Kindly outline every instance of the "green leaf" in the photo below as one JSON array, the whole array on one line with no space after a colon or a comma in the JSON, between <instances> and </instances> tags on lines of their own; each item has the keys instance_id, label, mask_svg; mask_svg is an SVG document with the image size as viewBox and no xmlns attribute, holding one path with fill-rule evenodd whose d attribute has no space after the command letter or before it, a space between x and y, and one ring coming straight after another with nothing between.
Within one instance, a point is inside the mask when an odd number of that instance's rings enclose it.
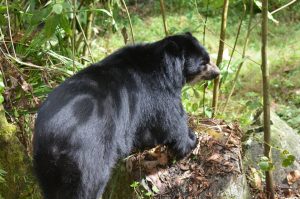
<instances>
[{"instance_id":1,"label":"green leaf","mask_svg":"<svg viewBox=\"0 0 300 199\"><path fill-rule=\"evenodd\" d=\"M1 105L4 101L4 98L1 94L0 96L0 103Z\"/></svg>"},{"instance_id":2,"label":"green leaf","mask_svg":"<svg viewBox=\"0 0 300 199\"><path fill-rule=\"evenodd\" d=\"M7 173L7 172L1 169L0 170L0 183L4 183L5 181L4 177ZM1 195L0 194L0 196L1 196Z\"/></svg>"},{"instance_id":3,"label":"green leaf","mask_svg":"<svg viewBox=\"0 0 300 199\"><path fill-rule=\"evenodd\" d=\"M282 161L282 165L283 167L287 167L293 164L295 160L295 156L291 155L288 155L287 158Z\"/></svg>"},{"instance_id":4,"label":"green leaf","mask_svg":"<svg viewBox=\"0 0 300 199\"><path fill-rule=\"evenodd\" d=\"M247 97L258 97L259 95L257 93L253 92L248 92L244 95Z\"/></svg>"},{"instance_id":5,"label":"green leaf","mask_svg":"<svg viewBox=\"0 0 300 199\"><path fill-rule=\"evenodd\" d=\"M267 162L259 162L259 165L260 169L264 171L268 170L269 166L269 163Z\"/></svg>"},{"instance_id":6,"label":"green leaf","mask_svg":"<svg viewBox=\"0 0 300 199\"><path fill-rule=\"evenodd\" d=\"M268 157L264 156L260 158L260 163L259 161L258 165L262 171L269 171L273 169L274 167L273 163L271 162L270 161Z\"/></svg>"},{"instance_id":7,"label":"green leaf","mask_svg":"<svg viewBox=\"0 0 300 199\"><path fill-rule=\"evenodd\" d=\"M114 16L112 14L112 13L107 10L103 9L93 9L90 11L97 11L102 12L109 16L110 17Z\"/></svg>"},{"instance_id":8,"label":"green leaf","mask_svg":"<svg viewBox=\"0 0 300 199\"><path fill-rule=\"evenodd\" d=\"M209 118L213 117L212 116L212 112L211 109L210 109L206 107L205 108L205 116Z\"/></svg>"},{"instance_id":9,"label":"green leaf","mask_svg":"<svg viewBox=\"0 0 300 199\"><path fill-rule=\"evenodd\" d=\"M256 0L254 0L254 2L259 9L262 10L262 3L260 1Z\"/></svg>"},{"instance_id":10,"label":"green leaf","mask_svg":"<svg viewBox=\"0 0 300 199\"><path fill-rule=\"evenodd\" d=\"M198 104L196 103L195 102L192 106L192 110L195 112L198 108Z\"/></svg>"},{"instance_id":11,"label":"green leaf","mask_svg":"<svg viewBox=\"0 0 300 199\"><path fill-rule=\"evenodd\" d=\"M258 164L261 170L265 171L269 171L270 170L270 166L269 162L266 162L262 161L264 162L259 162L259 164Z\"/></svg>"},{"instance_id":12,"label":"green leaf","mask_svg":"<svg viewBox=\"0 0 300 199\"><path fill-rule=\"evenodd\" d=\"M52 15L54 16L50 16L46 21L45 26L45 36L46 38L50 38L55 32L57 26L59 22L59 16L57 15Z\"/></svg>"},{"instance_id":13,"label":"green leaf","mask_svg":"<svg viewBox=\"0 0 300 199\"><path fill-rule=\"evenodd\" d=\"M4 6L0 5L0 13L2 13L6 12L6 6Z\"/></svg>"},{"instance_id":14,"label":"green leaf","mask_svg":"<svg viewBox=\"0 0 300 199\"><path fill-rule=\"evenodd\" d=\"M280 21L276 20L270 12L268 12L268 18L275 23L278 24L279 22Z\"/></svg>"},{"instance_id":15,"label":"green leaf","mask_svg":"<svg viewBox=\"0 0 300 199\"><path fill-rule=\"evenodd\" d=\"M285 150L283 150L282 152L281 150L280 157L281 159L285 159L287 156L288 154L289 156L289 151Z\"/></svg>"},{"instance_id":16,"label":"green leaf","mask_svg":"<svg viewBox=\"0 0 300 199\"><path fill-rule=\"evenodd\" d=\"M268 14L268 18L272 21L277 24L279 23L272 15L269 11ZM254 0L254 2L259 9L262 10L262 3L260 1L256 0Z\"/></svg>"},{"instance_id":17,"label":"green leaf","mask_svg":"<svg viewBox=\"0 0 300 199\"><path fill-rule=\"evenodd\" d=\"M200 98L200 94L199 94L198 90L194 89L193 90L194 94L196 98Z\"/></svg>"},{"instance_id":18,"label":"green leaf","mask_svg":"<svg viewBox=\"0 0 300 199\"><path fill-rule=\"evenodd\" d=\"M1 81L1 78L0 81L0 93L2 93L5 87L4 83Z\"/></svg>"},{"instance_id":19,"label":"green leaf","mask_svg":"<svg viewBox=\"0 0 300 199\"><path fill-rule=\"evenodd\" d=\"M139 182L135 181L130 185L130 187L135 188L139 186Z\"/></svg>"},{"instance_id":20,"label":"green leaf","mask_svg":"<svg viewBox=\"0 0 300 199\"><path fill-rule=\"evenodd\" d=\"M52 11L52 7L48 6L49 7L46 7L42 9L32 11L32 15L30 17L30 21L29 21L31 25L31 26L35 26L39 24L45 20L49 16Z\"/></svg>"},{"instance_id":21,"label":"green leaf","mask_svg":"<svg viewBox=\"0 0 300 199\"><path fill-rule=\"evenodd\" d=\"M152 189L155 193L159 193L159 189L154 185L152 188Z\"/></svg>"},{"instance_id":22,"label":"green leaf","mask_svg":"<svg viewBox=\"0 0 300 199\"><path fill-rule=\"evenodd\" d=\"M152 196L152 193L150 192L148 192L144 194L147 196L150 197Z\"/></svg>"},{"instance_id":23,"label":"green leaf","mask_svg":"<svg viewBox=\"0 0 300 199\"><path fill-rule=\"evenodd\" d=\"M254 110L258 108L262 107L262 106L261 102L257 100L252 100L254 101L248 101L246 104L246 106L248 106L250 110Z\"/></svg>"},{"instance_id":24,"label":"green leaf","mask_svg":"<svg viewBox=\"0 0 300 199\"><path fill-rule=\"evenodd\" d=\"M63 5L61 4L54 4L53 7L52 11L56 13L57 14L61 14L63 9Z\"/></svg>"},{"instance_id":25,"label":"green leaf","mask_svg":"<svg viewBox=\"0 0 300 199\"><path fill-rule=\"evenodd\" d=\"M262 156L260 159L260 161L269 161L269 158L265 156Z\"/></svg>"},{"instance_id":26,"label":"green leaf","mask_svg":"<svg viewBox=\"0 0 300 199\"><path fill-rule=\"evenodd\" d=\"M69 23L67 19L64 15L60 15L59 25L60 23L60 25L66 33L66 34L71 35L72 35L72 30Z\"/></svg>"}]
</instances>

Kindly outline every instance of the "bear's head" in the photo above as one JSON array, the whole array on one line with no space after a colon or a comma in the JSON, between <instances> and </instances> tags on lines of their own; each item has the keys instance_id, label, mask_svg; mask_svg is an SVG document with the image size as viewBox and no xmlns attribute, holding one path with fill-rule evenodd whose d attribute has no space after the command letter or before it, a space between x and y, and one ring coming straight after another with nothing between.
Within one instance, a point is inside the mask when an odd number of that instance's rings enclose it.
<instances>
[{"instance_id":1,"label":"bear's head","mask_svg":"<svg viewBox=\"0 0 300 199\"><path fill-rule=\"evenodd\" d=\"M166 43L168 53L180 59L181 61L180 63L183 77L186 83L193 84L201 80L210 80L216 78L220 73L219 69L210 59L209 55L206 50L199 42L195 37L193 37L191 33L187 32L187 33L180 35L169 36L164 39Z\"/></svg>"}]
</instances>

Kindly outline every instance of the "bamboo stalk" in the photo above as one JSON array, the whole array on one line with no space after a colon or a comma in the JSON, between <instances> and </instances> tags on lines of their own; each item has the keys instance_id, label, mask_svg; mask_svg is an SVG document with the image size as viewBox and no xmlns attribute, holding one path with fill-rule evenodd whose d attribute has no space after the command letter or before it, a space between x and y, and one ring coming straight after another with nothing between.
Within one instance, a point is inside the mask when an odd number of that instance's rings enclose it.
<instances>
[{"instance_id":1,"label":"bamboo stalk","mask_svg":"<svg viewBox=\"0 0 300 199\"><path fill-rule=\"evenodd\" d=\"M296 2L298 0L292 0L292 1L277 9L271 12L271 14L273 14L283 9Z\"/></svg>"},{"instance_id":2,"label":"bamboo stalk","mask_svg":"<svg viewBox=\"0 0 300 199\"><path fill-rule=\"evenodd\" d=\"M164 1L162 0L160 0L160 6L163 22L163 24L166 37L167 36L169 35L167 26L165 12Z\"/></svg>"},{"instance_id":3,"label":"bamboo stalk","mask_svg":"<svg viewBox=\"0 0 300 199\"><path fill-rule=\"evenodd\" d=\"M94 12L92 11L88 11L87 14L87 23L85 27L85 33L87 41L87 42L84 46L83 51L83 55L86 56L88 55L88 49L90 45L91 35L92 37L92 24L94 20ZM93 5L93 1L90 5L91 6Z\"/></svg>"},{"instance_id":4,"label":"bamboo stalk","mask_svg":"<svg viewBox=\"0 0 300 199\"><path fill-rule=\"evenodd\" d=\"M8 48L6 44L7 43L12 42L10 41L5 41L4 39L4 35L0 26L0 35L2 39L2 42L5 48L7 53L9 54L9 52ZM2 50L1 47L0 49ZM3 38L2 36L3 34ZM4 53L4 52L3 51L3 53Z\"/></svg>"},{"instance_id":5,"label":"bamboo stalk","mask_svg":"<svg viewBox=\"0 0 300 199\"><path fill-rule=\"evenodd\" d=\"M208 10L210 1L208 0L206 8L206 14L204 23L203 32L203 45L205 45L206 30L207 24L208 14Z\"/></svg>"},{"instance_id":6,"label":"bamboo stalk","mask_svg":"<svg viewBox=\"0 0 300 199\"><path fill-rule=\"evenodd\" d=\"M222 111L222 115L225 112L229 101L234 91L237 81L238 78L242 67L244 63L244 60L246 56L246 50L248 46L251 30L252 21L253 17L253 0L251 0L250 3L250 16L248 24L247 34L245 40L244 46L243 48L242 57L243 61L239 64L237 71L235 75L231 89L229 94L226 100L224 107Z\"/></svg>"},{"instance_id":7,"label":"bamboo stalk","mask_svg":"<svg viewBox=\"0 0 300 199\"><path fill-rule=\"evenodd\" d=\"M72 52L73 68L73 69L74 74L76 70L75 59L75 47L76 37L75 39L76 35L76 1L78 0L72 0L73 10L72 28L73 33L72 36Z\"/></svg>"},{"instance_id":8,"label":"bamboo stalk","mask_svg":"<svg viewBox=\"0 0 300 199\"><path fill-rule=\"evenodd\" d=\"M271 139L270 118L270 104L269 91L270 93L269 86L269 69L267 59L268 55L267 54L267 47L268 43L267 39L268 29L268 0L263 0L262 3L262 46L261 50L262 62L261 68L262 72L263 86L263 109L264 115L263 113L264 119L264 155L269 158L270 162L271 160L271 150L270 143ZM267 171L265 172L266 180L266 188L267 198L274 199L274 193L275 193L273 184L274 184L273 180L272 171Z\"/></svg>"},{"instance_id":9,"label":"bamboo stalk","mask_svg":"<svg viewBox=\"0 0 300 199\"><path fill-rule=\"evenodd\" d=\"M8 6L8 4L7 0L5 1L6 3L6 9L7 13L8 25L10 40L11 40L12 49L14 57L16 57L16 52L15 51L14 44L12 36L11 28L10 17Z\"/></svg>"},{"instance_id":10,"label":"bamboo stalk","mask_svg":"<svg viewBox=\"0 0 300 199\"><path fill-rule=\"evenodd\" d=\"M93 63L95 62L91 52L90 46L89 46L86 36L82 27L80 23L80 21L76 15L75 14L75 18L78 23L80 29L82 33L83 38L86 46L87 46L87 49L89 53L91 59Z\"/></svg>"},{"instance_id":11,"label":"bamboo stalk","mask_svg":"<svg viewBox=\"0 0 300 199\"><path fill-rule=\"evenodd\" d=\"M133 29L130 15L126 4L124 0L122 0L122 2L125 8L129 22L130 26L132 40L133 44L135 43Z\"/></svg>"},{"instance_id":12,"label":"bamboo stalk","mask_svg":"<svg viewBox=\"0 0 300 199\"><path fill-rule=\"evenodd\" d=\"M223 8L222 19L220 35L219 50L217 60L217 66L220 67L220 63L221 63L223 58L224 44L225 36L226 32L227 18L229 2L229 0L224 0ZM214 81L213 97L212 106L212 116L213 118L216 114L218 110L218 102L219 90L220 76L218 76Z\"/></svg>"},{"instance_id":13,"label":"bamboo stalk","mask_svg":"<svg viewBox=\"0 0 300 199\"><path fill-rule=\"evenodd\" d=\"M246 5L244 0L243 2L243 13L240 19L240 21L238 27L237 33L235 39L234 45L232 50L231 53L229 61L226 68L227 74L229 69L235 50L237 45L237 41L238 41L241 29L244 19L246 15L246 9L247 11ZM220 85L219 83L219 88L221 88L222 84L225 80L224 78L221 78Z\"/></svg>"},{"instance_id":14,"label":"bamboo stalk","mask_svg":"<svg viewBox=\"0 0 300 199\"><path fill-rule=\"evenodd\" d=\"M234 53L236 48L237 42L239 38L240 33L243 22L246 15L246 10L247 10L245 2L243 0L243 13L241 18L240 21L238 28L237 33L234 44L230 57L229 61L226 68L227 72L228 72L233 56Z\"/></svg>"}]
</instances>

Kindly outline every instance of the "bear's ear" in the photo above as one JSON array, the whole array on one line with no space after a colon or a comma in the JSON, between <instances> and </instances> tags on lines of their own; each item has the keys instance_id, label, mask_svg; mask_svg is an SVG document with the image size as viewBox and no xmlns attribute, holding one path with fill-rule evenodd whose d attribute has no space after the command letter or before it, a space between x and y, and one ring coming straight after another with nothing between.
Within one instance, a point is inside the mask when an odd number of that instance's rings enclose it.
<instances>
[{"instance_id":1,"label":"bear's ear","mask_svg":"<svg viewBox=\"0 0 300 199\"><path fill-rule=\"evenodd\" d=\"M185 35L192 36L193 36L191 32L186 32Z\"/></svg>"},{"instance_id":2,"label":"bear's ear","mask_svg":"<svg viewBox=\"0 0 300 199\"><path fill-rule=\"evenodd\" d=\"M179 45L174 41L168 39L168 40L165 41L164 48L163 50L169 54L176 56L180 56L181 55L181 51L182 51Z\"/></svg>"}]
</instances>

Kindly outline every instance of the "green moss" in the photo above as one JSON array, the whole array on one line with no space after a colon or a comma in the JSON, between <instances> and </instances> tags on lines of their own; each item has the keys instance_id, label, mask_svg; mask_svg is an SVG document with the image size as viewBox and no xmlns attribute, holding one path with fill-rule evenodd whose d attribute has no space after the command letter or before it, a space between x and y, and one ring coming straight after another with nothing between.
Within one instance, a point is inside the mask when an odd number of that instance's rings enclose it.
<instances>
[{"instance_id":1,"label":"green moss","mask_svg":"<svg viewBox=\"0 0 300 199\"><path fill-rule=\"evenodd\" d=\"M10 199L21 198L19 199L28 198L41 198L37 187L36 182L32 174L32 167L30 159L25 151L24 147L19 141L16 135L17 130L16 126L8 123L5 117L5 113L2 105L0 105L0 144L1 148L0 153L0 168L6 172L4 176L3 176L5 181L1 184L0 189L0 195L6 199Z\"/></svg>"}]
</instances>

